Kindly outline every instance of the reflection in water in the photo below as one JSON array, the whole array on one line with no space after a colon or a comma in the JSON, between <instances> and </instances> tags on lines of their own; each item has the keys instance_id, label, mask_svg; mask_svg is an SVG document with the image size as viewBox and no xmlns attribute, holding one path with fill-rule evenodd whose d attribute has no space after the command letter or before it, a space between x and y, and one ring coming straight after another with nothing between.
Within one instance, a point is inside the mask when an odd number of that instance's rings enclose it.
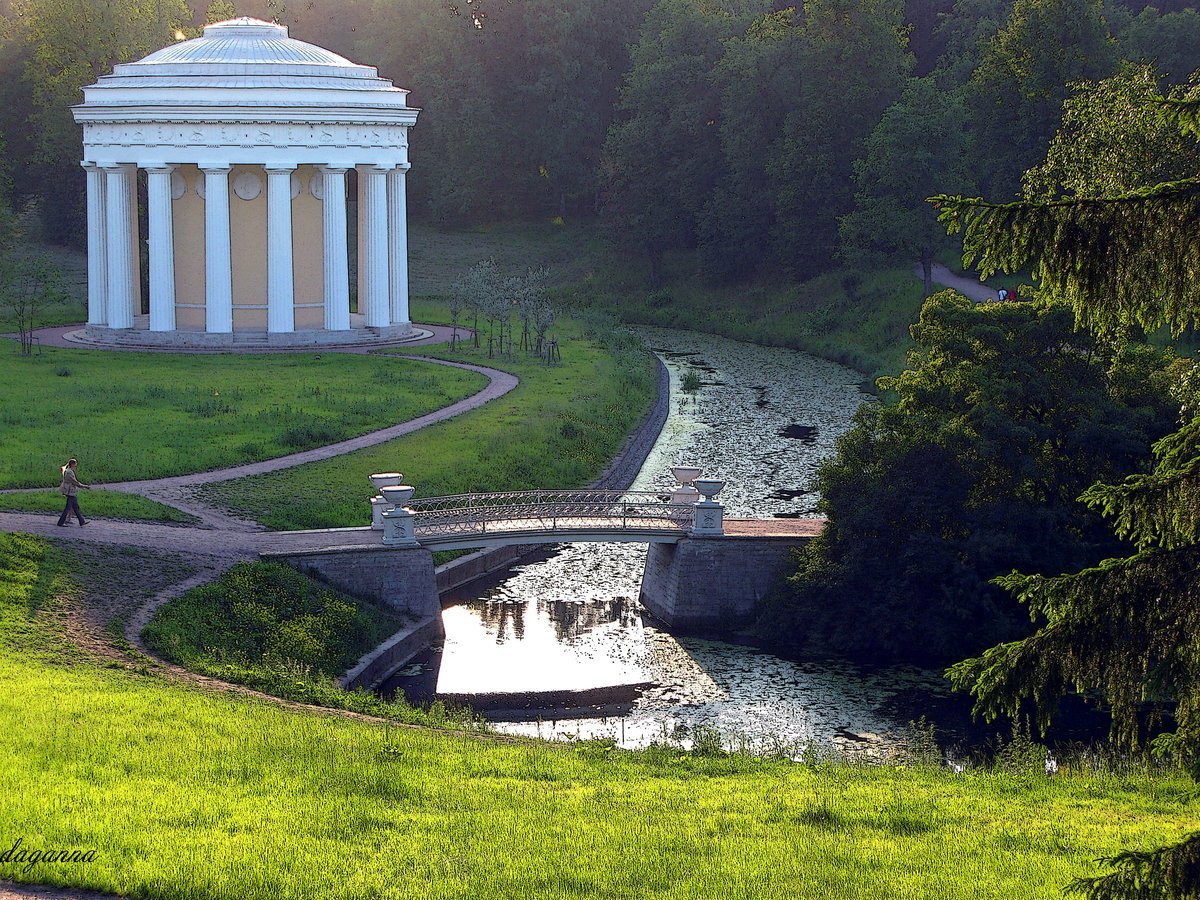
<instances>
[{"instance_id":1,"label":"reflection in water","mask_svg":"<svg viewBox=\"0 0 1200 900\"><path fill-rule=\"evenodd\" d=\"M475 597L457 598L445 609L446 645L397 682L415 699L421 699L420 680L440 695L473 697L492 710L485 697L547 693L540 714L523 709L495 726L502 731L549 736L610 737L627 746L641 746L695 726L712 726L750 742L837 742L846 732L878 734L902 727L908 716L890 712L899 698L944 690L940 674L898 668L866 673L844 663L795 664L745 646L670 635L645 620L637 600L646 550L637 544L575 544L519 566ZM814 474L862 401L858 376L846 368L787 350L769 349L703 335L646 329L645 340L662 354L672 374L671 417L634 486L641 490L670 490L670 466L693 462L728 484L721 497L729 516L809 515L815 510ZM705 384L694 398L679 392L678 379L688 368L703 372ZM563 709L562 691L588 691L590 707ZM624 699L614 708L604 689ZM635 684L641 695L630 703Z\"/></svg>"}]
</instances>

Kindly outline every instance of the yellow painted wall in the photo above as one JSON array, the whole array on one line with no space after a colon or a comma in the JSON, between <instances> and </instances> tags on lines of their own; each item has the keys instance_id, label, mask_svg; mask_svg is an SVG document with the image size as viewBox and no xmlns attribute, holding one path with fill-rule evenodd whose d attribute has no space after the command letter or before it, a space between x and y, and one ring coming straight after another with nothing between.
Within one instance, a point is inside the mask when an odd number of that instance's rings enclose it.
<instances>
[{"instance_id":1,"label":"yellow painted wall","mask_svg":"<svg viewBox=\"0 0 1200 900\"><path fill-rule=\"evenodd\" d=\"M267 327L267 175L261 166L235 166L229 174L229 201L231 225L231 256L235 331L265 331ZM205 205L197 190L197 181L204 177L195 165L178 165L187 187L183 196L173 201L173 218L177 329L183 331L203 331L205 327ZM293 263L297 330L319 330L324 328L323 203L311 194L309 183L318 170L311 165L297 168L301 191L293 200ZM259 196L249 201L239 198L233 188L234 179L243 171L251 171L262 180Z\"/></svg>"},{"instance_id":2,"label":"yellow painted wall","mask_svg":"<svg viewBox=\"0 0 1200 900\"><path fill-rule=\"evenodd\" d=\"M296 173L300 182L300 191L293 201L293 256L296 330L322 330L324 326L323 203L311 194L310 184L314 176L320 177L315 166L299 166Z\"/></svg>"},{"instance_id":3,"label":"yellow painted wall","mask_svg":"<svg viewBox=\"0 0 1200 900\"><path fill-rule=\"evenodd\" d=\"M267 191L266 174L261 166L234 166L229 175L229 197L231 228L231 249L233 304L233 326L235 331L267 331ZM250 173L259 180L259 195L248 201L238 197L234 189L235 180L244 173Z\"/></svg>"},{"instance_id":4,"label":"yellow painted wall","mask_svg":"<svg viewBox=\"0 0 1200 900\"><path fill-rule=\"evenodd\" d=\"M203 331L205 327L205 278L204 201L197 193L197 179L203 179L203 175L195 165L182 164L176 168L186 182L186 192L172 203L176 308L176 329L182 331Z\"/></svg>"}]
</instances>

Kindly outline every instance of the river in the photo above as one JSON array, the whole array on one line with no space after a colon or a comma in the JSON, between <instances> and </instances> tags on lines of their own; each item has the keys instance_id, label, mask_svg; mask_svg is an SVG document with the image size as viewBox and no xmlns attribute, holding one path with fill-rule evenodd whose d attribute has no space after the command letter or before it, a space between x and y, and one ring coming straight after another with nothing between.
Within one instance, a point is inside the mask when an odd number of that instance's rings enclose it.
<instances>
[{"instance_id":1,"label":"river","mask_svg":"<svg viewBox=\"0 0 1200 900\"><path fill-rule=\"evenodd\" d=\"M604 737L630 748L672 738L686 745L697 727L718 729L726 744L756 748L815 746L884 750L915 716L913 698L932 701L946 694L940 673L905 666L866 670L835 660L789 661L744 644L672 635L646 620L637 599L646 549L637 544L571 544L517 566L466 596L451 597L443 615L447 633L445 644L421 657L389 684L418 702L441 696L468 701L494 695L525 695L525 703L487 712L498 731L567 739ZM635 490L671 488L670 466L691 463L727 483L721 498L729 517L807 516L815 511L814 474L861 403L871 401L860 389L861 376L847 368L791 350L770 348L694 333L639 328L647 344L663 358L671 374L672 407L666 426L635 482ZM701 375L701 388L690 396L680 386L689 369ZM591 705L580 705L578 691Z\"/></svg>"}]
</instances>

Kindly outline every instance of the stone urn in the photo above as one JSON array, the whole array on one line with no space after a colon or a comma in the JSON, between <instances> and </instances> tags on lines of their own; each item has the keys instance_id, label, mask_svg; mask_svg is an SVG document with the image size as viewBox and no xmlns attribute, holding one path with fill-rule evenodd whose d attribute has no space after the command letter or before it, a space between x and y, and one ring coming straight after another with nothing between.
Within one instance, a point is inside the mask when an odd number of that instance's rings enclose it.
<instances>
[{"instance_id":1,"label":"stone urn","mask_svg":"<svg viewBox=\"0 0 1200 900\"><path fill-rule=\"evenodd\" d=\"M412 497L415 490L414 486L400 485L388 485L380 488L381 493L386 502L394 507L400 507Z\"/></svg>"},{"instance_id":2,"label":"stone urn","mask_svg":"<svg viewBox=\"0 0 1200 900\"><path fill-rule=\"evenodd\" d=\"M697 479L693 481L693 485L706 501L712 501L714 497L718 495L725 486L725 482L722 480L707 478L705 479Z\"/></svg>"},{"instance_id":3,"label":"stone urn","mask_svg":"<svg viewBox=\"0 0 1200 900\"><path fill-rule=\"evenodd\" d=\"M682 485L689 485L703 473L699 467L683 466L672 467L671 472L674 478Z\"/></svg>"},{"instance_id":4,"label":"stone urn","mask_svg":"<svg viewBox=\"0 0 1200 900\"><path fill-rule=\"evenodd\" d=\"M382 473L369 475L369 479L375 489L380 490L386 487L401 485L403 480L403 474L394 472L392 473Z\"/></svg>"}]
</instances>

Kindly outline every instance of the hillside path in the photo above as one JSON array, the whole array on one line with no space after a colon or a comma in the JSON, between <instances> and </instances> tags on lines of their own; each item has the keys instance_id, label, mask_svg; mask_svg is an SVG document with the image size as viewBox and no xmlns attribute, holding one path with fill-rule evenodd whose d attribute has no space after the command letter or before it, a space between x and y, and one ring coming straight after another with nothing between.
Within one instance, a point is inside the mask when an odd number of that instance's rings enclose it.
<instances>
[{"instance_id":1,"label":"hillside path","mask_svg":"<svg viewBox=\"0 0 1200 900\"><path fill-rule=\"evenodd\" d=\"M255 523L236 518L197 499L194 488L202 485L271 473L312 462L325 460L390 441L477 408L507 394L518 385L519 379L512 374L487 367L406 354L404 358L476 372L488 378L488 384L477 393L425 415L336 443L266 460L186 475L103 484L93 483L93 488L140 495L179 509L198 518L203 526L210 529L241 531L264 530ZM0 526L13 530L3 523L10 514L0 514ZM153 525L157 529L181 530L171 526ZM18 489L23 492L46 489Z\"/></svg>"},{"instance_id":2,"label":"hillside path","mask_svg":"<svg viewBox=\"0 0 1200 900\"><path fill-rule=\"evenodd\" d=\"M996 292L985 284L976 279L956 274L943 265L935 263L932 268L932 281L937 284L957 291L975 302L987 302L997 300ZM923 273L920 263L916 263L913 270L918 279L923 279Z\"/></svg>"}]
</instances>

